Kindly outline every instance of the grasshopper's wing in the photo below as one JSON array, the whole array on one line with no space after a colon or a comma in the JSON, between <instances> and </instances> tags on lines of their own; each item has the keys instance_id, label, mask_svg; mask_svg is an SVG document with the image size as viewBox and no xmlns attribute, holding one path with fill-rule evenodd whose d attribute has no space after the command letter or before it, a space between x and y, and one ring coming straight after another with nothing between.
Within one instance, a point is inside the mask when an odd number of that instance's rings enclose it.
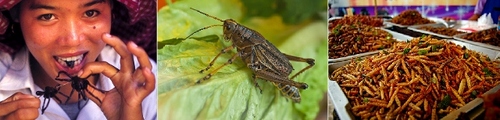
<instances>
[{"instance_id":1,"label":"grasshopper's wing","mask_svg":"<svg viewBox=\"0 0 500 120\"><path fill-rule=\"evenodd\" d=\"M288 59L272 44L266 40L266 42L262 44L255 45L254 48L255 56L253 56L257 63L264 67L264 69L267 69L267 71L270 71L278 75L286 75L286 78L292 72L293 68Z\"/></svg>"}]
</instances>

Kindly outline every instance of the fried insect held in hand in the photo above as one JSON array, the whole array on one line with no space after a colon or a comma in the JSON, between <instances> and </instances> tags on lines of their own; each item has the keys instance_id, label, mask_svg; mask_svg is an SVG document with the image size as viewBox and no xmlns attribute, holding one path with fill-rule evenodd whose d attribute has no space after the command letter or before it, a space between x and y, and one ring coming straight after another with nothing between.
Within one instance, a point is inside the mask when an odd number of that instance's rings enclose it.
<instances>
[{"instance_id":1,"label":"fried insect held in hand","mask_svg":"<svg viewBox=\"0 0 500 120\"><path fill-rule=\"evenodd\" d=\"M96 87L89 83L90 82L86 79L91 76L89 76L86 78L80 78L77 76L73 76L71 77L68 73L64 71L60 71L55 79L55 80L64 82L68 82L70 83L72 88L73 88L69 96L70 97L72 96L74 91L77 91L78 96L78 100L82 99L84 100L88 100L88 98L85 92L88 92L90 96L94 97L95 98L100 102L98 103L102 103L102 101L89 91L87 88L89 86L102 93L104 93L104 91L96 88ZM78 104L78 108L81 109L81 106L79 101ZM65 102L65 105L69 100L71 99L67 99ZM66 77L61 76L61 74L65 75Z\"/></svg>"},{"instance_id":2,"label":"fried insect held in hand","mask_svg":"<svg viewBox=\"0 0 500 120\"><path fill-rule=\"evenodd\" d=\"M303 58L285 54L281 52L258 32L244 26L231 19L222 20L216 17L207 14L198 10L191 8L193 10L204 15L217 20L223 22L223 25L211 25L197 30L185 38L187 39L192 35L202 30L217 26L223 26L223 31L224 39L232 42L232 45L223 49L210 63L206 68L200 71L200 73L209 70L220 55L228 52L235 48L236 48L238 54L235 54L225 63L211 72L201 79L196 82L198 83L207 80L219 70L223 67L230 64L239 56L253 72L253 81L255 85L260 91L262 94L262 90L256 80L258 78L269 81L279 88L285 96L296 102L300 102L300 94L296 88L305 89L309 86L305 83L293 81L293 79L306 70L314 66L314 59L308 58ZM294 69L290 62L290 61L305 62L310 65L301 70L291 77L288 77Z\"/></svg>"},{"instance_id":3,"label":"fried insect held in hand","mask_svg":"<svg viewBox=\"0 0 500 120\"><path fill-rule=\"evenodd\" d=\"M62 95L68 99L68 101L70 97L60 92L59 92L60 88L60 85L58 85L54 87L46 86L44 90L42 91L36 91L36 95L45 97L42 105L42 114L44 114L44 111L47 109L50 102L50 98L54 98L60 103L62 103L62 101L55 95L58 94L58 93Z\"/></svg>"}]
</instances>

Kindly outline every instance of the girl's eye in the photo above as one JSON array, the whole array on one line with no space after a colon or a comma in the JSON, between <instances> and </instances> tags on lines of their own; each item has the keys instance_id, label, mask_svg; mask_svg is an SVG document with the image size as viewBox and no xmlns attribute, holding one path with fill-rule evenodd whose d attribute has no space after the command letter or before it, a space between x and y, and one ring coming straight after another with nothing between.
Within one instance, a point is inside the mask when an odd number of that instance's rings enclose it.
<instances>
[{"instance_id":1,"label":"girl's eye","mask_svg":"<svg viewBox=\"0 0 500 120\"><path fill-rule=\"evenodd\" d=\"M40 15L37 19L39 20L48 21L54 19L54 15L52 14L42 14L44 15Z\"/></svg>"},{"instance_id":2,"label":"girl's eye","mask_svg":"<svg viewBox=\"0 0 500 120\"><path fill-rule=\"evenodd\" d=\"M91 10L87 11L84 13L85 17L90 17L88 18L94 17L100 14L100 12L96 10Z\"/></svg>"}]
</instances>

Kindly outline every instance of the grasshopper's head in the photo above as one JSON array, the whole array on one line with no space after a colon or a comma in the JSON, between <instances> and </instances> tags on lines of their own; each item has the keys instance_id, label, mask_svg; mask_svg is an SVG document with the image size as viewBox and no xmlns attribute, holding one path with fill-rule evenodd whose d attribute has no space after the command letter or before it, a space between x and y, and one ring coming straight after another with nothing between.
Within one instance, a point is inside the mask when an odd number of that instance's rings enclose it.
<instances>
[{"instance_id":1,"label":"grasshopper's head","mask_svg":"<svg viewBox=\"0 0 500 120\"><path fill-rule=\"evenodd\" d=\"M237 30L238 26L239 26L237 22L232 19L227 19L223 21L223 31L224 37L226 41L230 40L232 35L233 34L239 31Z\"/></svg>"}]
</instances>

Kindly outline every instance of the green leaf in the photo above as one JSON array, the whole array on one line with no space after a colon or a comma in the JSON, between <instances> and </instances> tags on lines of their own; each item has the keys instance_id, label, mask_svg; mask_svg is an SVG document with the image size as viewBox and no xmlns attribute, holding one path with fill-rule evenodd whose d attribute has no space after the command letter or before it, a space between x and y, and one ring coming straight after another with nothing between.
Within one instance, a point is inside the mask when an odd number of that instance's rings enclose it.
<instances>
[{"instance_id":1,"label":"green leaf","mask_svg":"<svg viewBox=\"0 0 500 120\"><path fill-rule=\"evenodd\" d=\"M278 2L274 5L278 5L277 9L280 16L283 17L283 22L289 24L295 24L300 23L312 18L317 18L322 19L322 17L318 17L318 15L320 15L325 14L320 12L326 12L327 8L328 5L326 1L322 0L310 0L306 1L300 0L278 0ZM252 9L254 8L249 8ZM322 14L317 14L320 13Z\"/></svg>"},{"instance_id":2,"label":"green leaf","mask_svg":"<svg viewBox=\"0 0 500 120\"><path fill-rule=\"evenodd\" d=\"M422 34L420 38L421 39L425 38L427 36L424 34Z\"/></svg>"},{"instance_id":3,"label":"green leaf","mask_svg":"<svg viewBox=\"0 0 500 120\"><path fill-rule=\"evenodd\" d=\"M369 101L369 99L368 98L364 98L363 101L364 103L368 103Z\"/></svg>"},{"instance_id":4,"label":"green leaf","mask_svg":"<svg viewBox=\"0 0 500 120\"><path fill-rule=\"evenodd\" d=\"M277 12L276 5L275 3L279 0L241 0L241 1L245 7L244 8L243 13L244 11L245 16L252 17L258 16L263 17L269 17Z\"/></svg>"},{"instance_id":5,"label":"green leaf","mask_svg":"<svg viewBox=\"0 0 500 120\"><path fill-rule=\"evenodd\" d=\"M170 39L161 41L158 42L158 49L162 49L164 46L169 45L175 45L185 40L185 38L174 38ZM203 41L214 42L218 41L219 37L220 36L214 35L208 35L210 36L198 37L189 37L196 40L198 40Z\"/></svg>"},{"instance_id":6,"label":"green leaf","mask_svg":"<svg viewBox=\"0 0 500 120\"><path fill-rule=\"evenodd\" d=\"M282 17L282 21L287 24L295 24L303 22L312 18L318 19L320 17L314 17L318 15L318 12L324 12L327 8L327 3L322 0L312 0L305 2L301 0L241 0L243 7L243 11L245 14L244 19L255 17L266 17L264 18L270 17L274 15L278 15Z\"/></svg>"},{"instance_id":7,"label":"green leaf","mask_svg":"<svg viewBox=\"0 0 500 120\"><path fill-rule=\"evenodd\" d=\"M424 55L428 53L428 51L426 50L419 50L418 53L420 55Z\"/></svg>"},{"instance_id":8,"label":"green leaf","mask_svg":"<svg viewBox=\"0 0 500 120\"><path fill-rule=\"evenodd\" d=\"M406 54L410 52L410 48L405 48L403 52L403 54Z\"/></svg>"},{"instance_id":9,"label":"green leaf","mask_svg":"<svg viewBox=\"0 0 500 120\"><path fill-rule=\"evenodd\" d=\"M485 67L485 68L482 69L482 72L486 75L484 76L488 76L492 77L493 75L493 74L489 69Z\"/></svg>"},{"instance_id":10,"label":"green leaf","mask_svg":"<svg viewBox=\"0 0 500 120\"><path fill-rule=\"evenodd\" d=\"M385 50L383 50L383 52L385 55L389 54L389 52Z\"/></svg>"},{"instance_id":11,"label":"green leaf","mask_svg":"<svg viewBox=\"0 0 500 120\"><path fill-rule=\"evenodd\" d=\"M451 98L448 94L444 96L444 97L438 105L438 108L443 109L445 109L447 106L448 108L448 106L451 102Z\"/></svg>"},{"instance_id":12,"label":"green leaf","mask_svg":"<svg viewBox=\"0 0 500 120\"><path fill-rule=\"evenodd\" d=\"M468 59L469 58L469 54L468 53L464 53L463 56L464 59Z\"/></svg>"},{"instance_id":13,"label":"green leaf","mask_svg":"<svg viewBox=\"0 0 500 120\"><path fill-rule=\"evenodd\" d=\"M364 59L360 57L357 57L356 60L358 62L362 61Z\"/></svg>"},{"instance_id":14,"label":"green leaf","mask_svg":"<svg viewBox=\"0 0 500 120\"><path fill-rule=\"evenodd\" d=\"M471 93L471 98L476 98L478 94L476 90L473 90Z\"/></svg>"},{"instance_id":15,"label":"green leaf","mask_svg":"<svg viewBox=\"0 0 500 120\"><path fill-rule=\"evenodd\" d=\"M236 54L236 50L223 54L215 61L213 68L206 72L200 73L219 52L233 43L222 40L222 27L215 27L198 32L188 39L179 41L175 44L165 44L158 52L158 103L159 119L281 119L315 119L320 109L319 103L322 99L326 91L327 67L323 67L321 63L327 63L327 32L317 32L321 29L326 30L327 26L326 17L321 21L305 22L295 25L287 25L281 21L280 17L274 16L266 19L258 18L250 18L246 21L239 23L259 32L284 53L305 58L312 58L316 59L316 65L293 80L307 83L310 88L300 91L302 99L301 103L295 103L283 96L279 90L269 82L259 79L257 80L263 91L262 95L252 80L252 72L238 56L233 63L222 68L209 79L198 84L194 83L226 62L231 56ZM158 16L158 41L177 40L173 38L183 38L202 27L222 23L193 11L189 7L195 8L221 19L227 19L231 18L237 21L241 21L243 12L241 6L236 6L241 2L234 0L208 0L204 1L190 0L180 0L160 10ZM308 65L301 62L291 62L294 68L292 75ZM214 41L211 36L218 36Z\"/></svg>"},{"instance_id":16,"label":"green leaf","mask_svg":"<svg viewBox=\"0 0 500 120\"><path fill-rule=\"evenodd\" d=\"M437 46L436 45L432 45L431 48L431 52L437 52L438 50L437 51Z\"/></svg>"}]
</instances>

